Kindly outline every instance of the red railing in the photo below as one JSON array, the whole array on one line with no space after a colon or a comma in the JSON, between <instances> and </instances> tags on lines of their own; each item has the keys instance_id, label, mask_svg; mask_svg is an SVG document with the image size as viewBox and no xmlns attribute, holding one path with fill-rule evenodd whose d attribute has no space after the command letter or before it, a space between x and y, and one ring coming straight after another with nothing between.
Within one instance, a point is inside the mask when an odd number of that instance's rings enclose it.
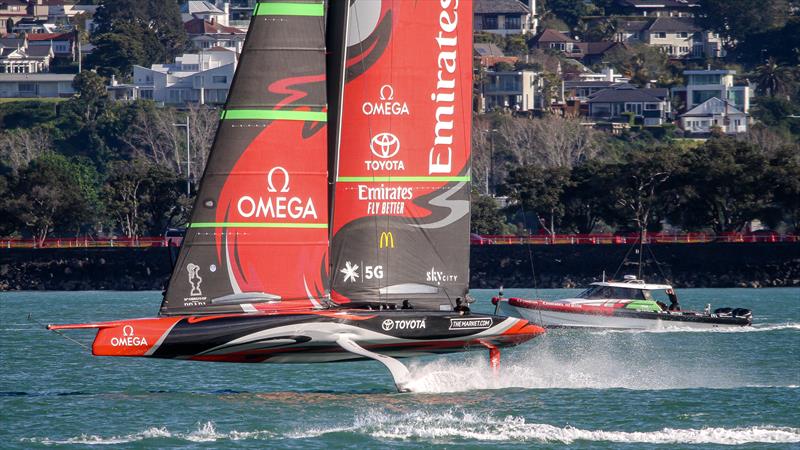
<instances>
[{"instance_id":1,"label":"red railing","mask_svg":"<svg viewBox=\"0 0 800 450\"><path fill-rule=\"evenodd\" d=\"M43 242L33 239L16 239L12 238L0 239L0 248L111 248L115 247L132 248L158 247L167 246L171 239L174 245L180 245L180 240L174 242L176 238L152 237L126 238L95 238L83 237L81 238L48 238Z\"/></svg>"},{"instance_id":2,"label":"red railing","mask_svg":"<svg viewBox=\"0 0 800 450\"><path fill-rule=\"evenodd\" d=\"M602 234L571 234L567 235L531 235L525 236L503 235L482 235L482 240L472 239L472 245L506 245L521 244L546 245L605 244L633 244L638 242L639 238L638 234L626 235ZM787 234L728 234L720 235L701 233L672 234L648 233L645 238L645 243L649 244L668 243L683 243L687 244L716 242L735 243L776 242L800 242L800 236Z\"/></svg>"},{"instance_id":3,"label":"red railing","mask_svg":"<svg viewBox=\"0 0 800 450\"><path fill-rule=\"evenodd\" d=\"M0 248L111 248L115 247L134 248L180 246L181 238L177 237L99 238L82 237L84 238L48 238L42 243L32 239L0 238ZM504 245L527 244L537 245L614 244L621 245L638 243L638 235L590 234L571 234L567 235L531 235L525 236L503 235L483 235L480 240L471 238L471 245ZM800 242L800 235L782 234L731 234L719 235L700 233L670 234L648 233L644 243L651 244L680 243L685 244L719 242L732 243L779 242Z\"/></svg>"}]
</instances>

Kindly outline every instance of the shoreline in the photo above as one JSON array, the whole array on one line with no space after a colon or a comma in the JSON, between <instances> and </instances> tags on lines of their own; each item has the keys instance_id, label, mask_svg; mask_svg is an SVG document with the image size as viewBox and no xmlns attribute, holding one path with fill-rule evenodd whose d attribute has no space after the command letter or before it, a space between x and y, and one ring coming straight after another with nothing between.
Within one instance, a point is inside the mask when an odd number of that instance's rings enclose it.
<instances>
[{"instance_id":1,"label":"shoreline","mask_svg":"<svg viewBox=\"0 0 800 450\"><path fill-rule=\"evenodd\" d=\"M0 249L0 291L55 291L113 290L122 291L161 290L171 271L171 260L167 248L147 248L57 249ZM800 287L800 243L708 243L704 244L654 244L645 248L645 278L651 282L668 282L677 288ZM604 270L610 279L619 266L618 279L627 274L636 274L636 264L619 264L631 247L626 245L478 245L471 248L471 289L520 288L579 288L601 279Z\"/></svg>"}]
</instances>

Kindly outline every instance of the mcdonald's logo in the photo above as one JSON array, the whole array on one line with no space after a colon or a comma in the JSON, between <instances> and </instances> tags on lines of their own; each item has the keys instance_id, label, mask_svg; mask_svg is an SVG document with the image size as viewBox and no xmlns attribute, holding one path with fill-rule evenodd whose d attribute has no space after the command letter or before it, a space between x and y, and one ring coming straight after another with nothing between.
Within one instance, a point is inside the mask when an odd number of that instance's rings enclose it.
<instances>
[{"instance_id":1,"label":"mcdonald's logo","mask_svg":"<svg viewBox=\"0 0 800 450\"><path fill-rule=\"evenodd\" d=\"M381 249L386 248L395 248L395 243L394 238L392 232L382 232L380 237L379 246Z\"/></svg>"}]
</instances>

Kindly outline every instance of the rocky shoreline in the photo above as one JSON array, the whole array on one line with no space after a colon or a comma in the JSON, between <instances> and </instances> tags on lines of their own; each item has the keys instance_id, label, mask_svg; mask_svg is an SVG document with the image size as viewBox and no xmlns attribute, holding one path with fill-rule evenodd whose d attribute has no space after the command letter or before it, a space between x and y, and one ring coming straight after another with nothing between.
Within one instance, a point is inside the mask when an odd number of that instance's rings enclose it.
<instances>
[{"instance_id":1,"label":"rocky shoreline","mask_svg":"<svg viewBox=\"0 0 800 450\"><path fill-rule=\"evenodd\" d=\"M0 249L0 291L19 290L161 290L171 270L171 260L167 249L155 247L139 249L117 248L89 249ZM653 282L667 281L679 288L702 287L800 287L800 243L712 243L708 244L657 244L645 250L646 278ZM636 274L636 264L620 265L628 251L630 260L638 260L635 249L620 245L553 245L547 246L487 245L473 247L471 253L471 287L495 289L502 285L507 288L565 288L582 287L601 278L604 271L609 278L616 272L619 279L625 274Z\"/></svg>"}]
</instances>

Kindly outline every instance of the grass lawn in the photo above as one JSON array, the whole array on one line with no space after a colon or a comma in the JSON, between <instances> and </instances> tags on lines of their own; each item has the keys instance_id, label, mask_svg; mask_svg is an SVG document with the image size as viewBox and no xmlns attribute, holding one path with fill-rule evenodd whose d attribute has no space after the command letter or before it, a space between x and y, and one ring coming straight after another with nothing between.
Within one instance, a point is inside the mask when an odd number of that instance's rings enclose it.
<instances>
[{"instance_id":1,"label":"grass lawn","mask_svg":"<svg viewBox=\"0 0 800 450\"><path fill-rule=\"evenodd\" d=\"M59 103L68 100L68 98L0 98L0 104L6 103L23 102L31 102L52 103Z\"/></svg>"}]
</instances>

